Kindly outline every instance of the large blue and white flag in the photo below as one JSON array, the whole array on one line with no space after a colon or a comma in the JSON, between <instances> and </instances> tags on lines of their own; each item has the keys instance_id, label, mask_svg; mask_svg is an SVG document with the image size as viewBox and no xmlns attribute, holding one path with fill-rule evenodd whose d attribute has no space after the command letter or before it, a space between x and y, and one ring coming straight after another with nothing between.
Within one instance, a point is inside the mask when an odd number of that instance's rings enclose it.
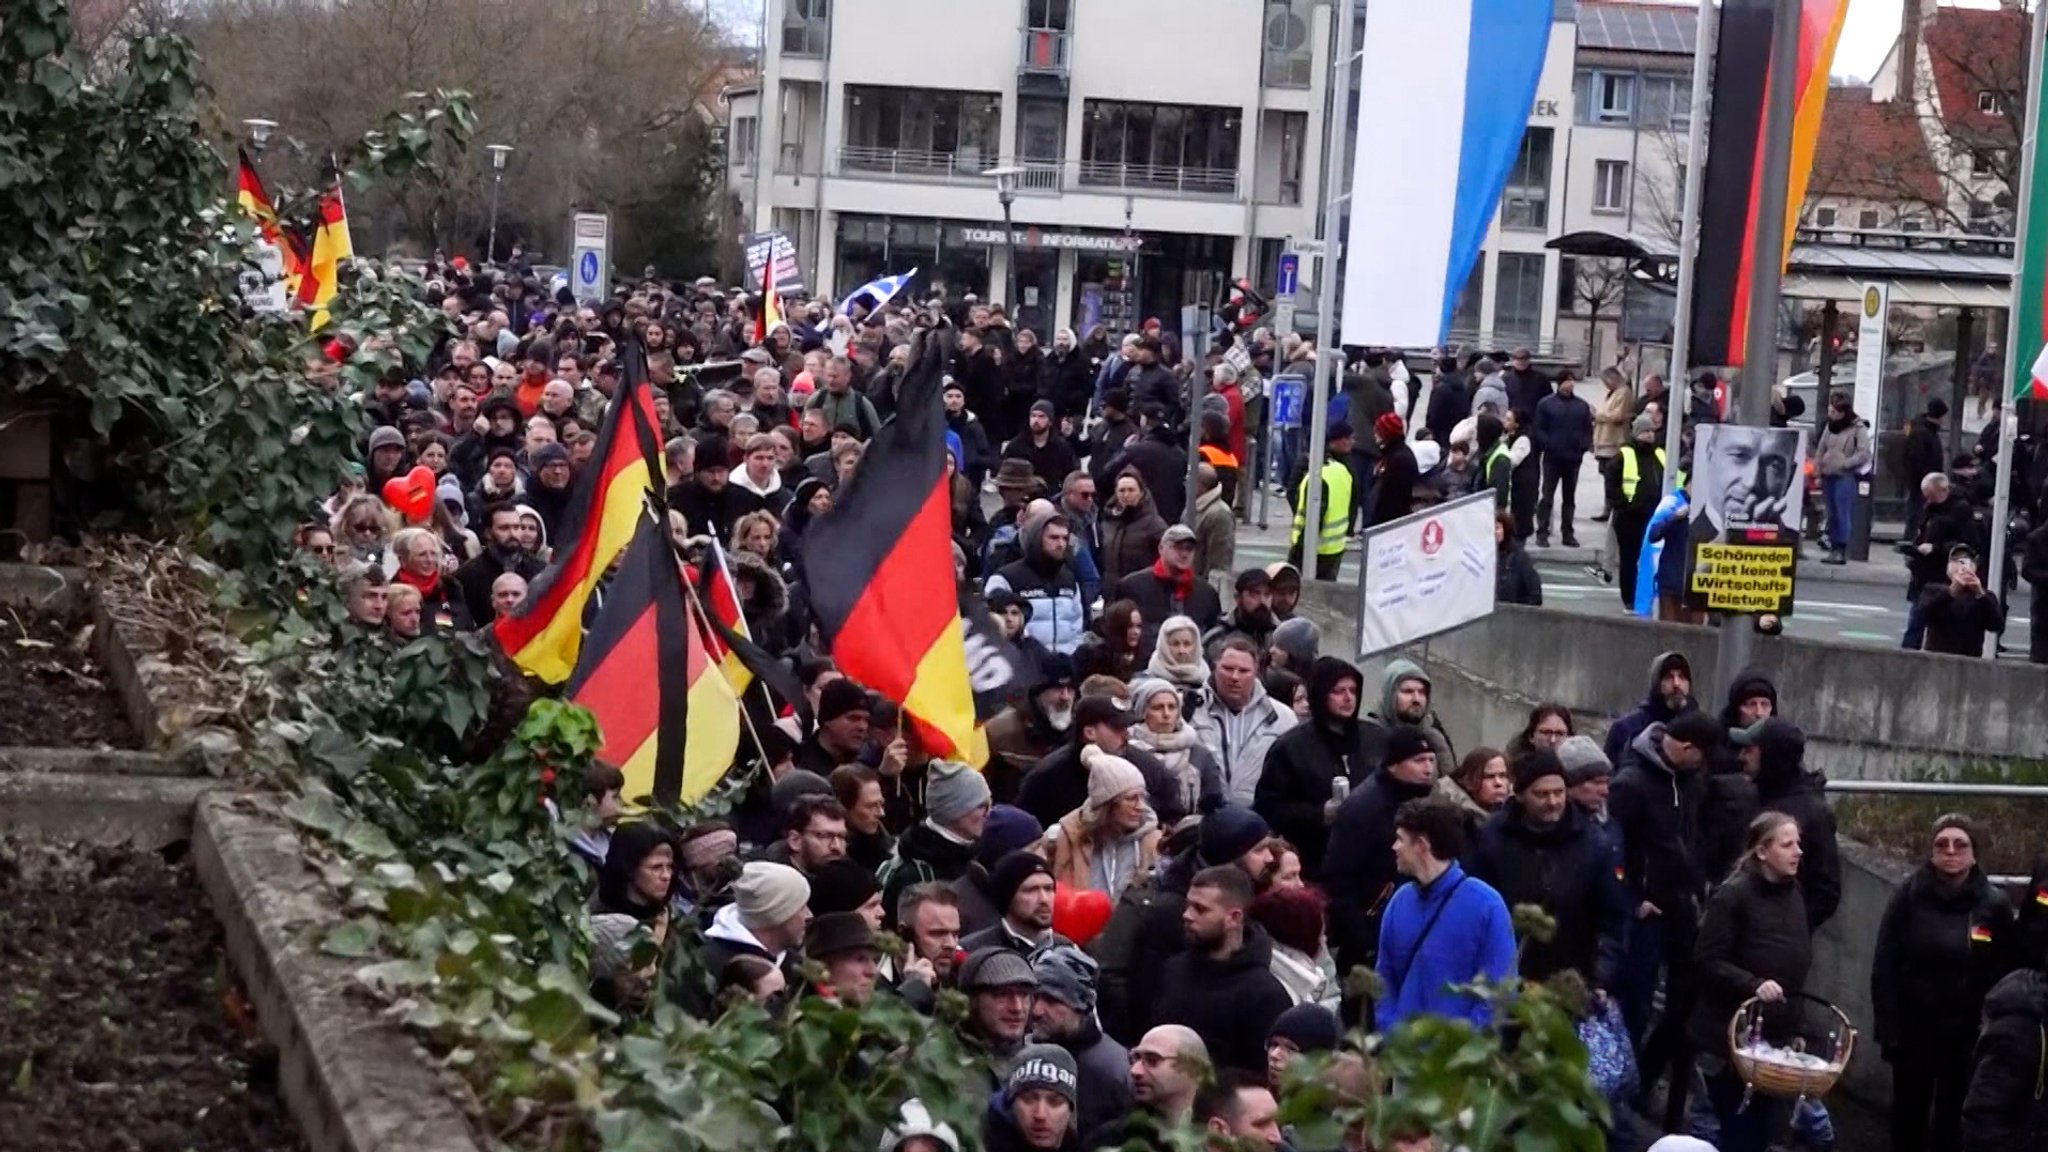
<instances>
[{"instance_id":1,"label":"large blue and white flag","mask_svg":"<svg viewBox=\"0 0 2048 1152\"><path fill-rule=\"evenodd\" d=\"M870 313L884 306L896 295L917 275L918 269L914 268L908 272L893 276L884 276L868 283L857 289L846 298L840 307L841 314L851 316L855 304L864 300L868 302Z\"/></svg>"},{"instance_id":2,"label":"large blue and white flag","mask_svg":"<svg viewBox=\"0 0 2048 1152\"><path fill-rule=\"evenodd\" d=\"M1551 33L1555 0L1372 0L1366 12L1342 303L1342 342L1350 346L1430 347L1443 341L1460 290L1481 250L1530 116Z\"/></svg>"}]
</instances>

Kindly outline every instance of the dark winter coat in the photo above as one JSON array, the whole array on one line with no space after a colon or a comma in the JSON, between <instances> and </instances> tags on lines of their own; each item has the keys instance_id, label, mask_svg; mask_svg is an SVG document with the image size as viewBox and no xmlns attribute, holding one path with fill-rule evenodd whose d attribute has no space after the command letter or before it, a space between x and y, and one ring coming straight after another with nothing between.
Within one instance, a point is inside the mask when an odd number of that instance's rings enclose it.
<instances>
[{"instance_id":1,"label":"dark winter coat","mask_svg":"<svg viewBox=\"0 0 2048 1152\"><path fill-rule=\"evenodd\" d=\"M1465 866L1467 872L1495 888L1510 908L1524 904L1538 905L1556 921L1550 941L1522 940L1519 973L1526 980L1542 980L1567 969L1577 971L1591 988L1614 988L1620 973L1625 929L1633 907L1616 874L1621 855L1576 806L1567 803L1564 818L1548 828L1529 823L1519 802L1487 821Z\"/></svg>"},{"instance_id":2,"label":"dark winter coat","mask_svg":"<svg viewBox=\"0 0 2048 1152\"><path fill-rule=\"evenodd\" d=\"M1042 446L1035 444L1027 427L1021 430L1004 449L1004 457L1025 460L1050 492L1058 492L1068 475L1079 467L1079 461L1072 446L1054 427L1048 434L1046 443Z\"/></svg>"},{"instance_id":3,"label":"dark winter coat","mask_svg":"<svg viewBox=\"0 0 2048 1152\"><path fill-rule=\"evenodd\" d=\"M1873 1038L1883 1051L1896 1046L1967 1042L1976 1036L1986 995L2016 964L2019 952L2016 920L2010 901L1975 867L1958 888L1945 888L1930 865L1923 864L1891 897L1879 926L1870 983L1875 1028Z\"/></svg>"},{"instance_id":4,"label":"dark winter coat","mask_svg":"<svg viewBox=\"0 0 2048 1152\"><path fill-rule=\"evenodd\" d=\"M1984 1027L1974 1053L1974 1069L1962 1109L1962 1152L2041 1152L2048 1147L2048 1045L2048 973L2024 969L2006 976L1984 1000Z\"/></svg>"},{"instance_id":5,"label":"dark winter coat","mask_svg":"<svg viewBox=\"0 0 2048 1152\"><path fill-rule=\"evenodd\" d=\"M1766 759L1761 764L1754 782L1761 811L1777 811L1792 817L1798 823L1803 856L1797 873L1812 930L1817 931L1838 910L1842 892L1841 865L1834 818L1825 797L1826 777L1817 771L1807 771L1799 759L1787 761Z\"/></svg>"},{"instance_id":6,"label":"dark winter coat","mask_svg":"<svg viewBox=\"0 0 2048 1152\"><path fill-rule=\"evenodd\" d=\"M1519 369L1509 366L1502 373L1504 386L1509 396L1511 410L1516 413L1522 426L1529 427L1541 402L1553 394L1554 386L1548 377L1535 368Z\"/></svg>"},{"instance_id":7,"label":"dark winter coat","mask_svg":"<svg viewBox=\"0 0 2048 1152\"><path fill-rule=\"evenodd\" d=\"M1916 599L1927 586L1946 583L1949 551L1957 543L1969 544L1981 554L1988 548L1988 540L1980 539L1975 510L1961 494L1953 491L1941 504L1927 506L1908 561L1909 578L1908 594ZM1928 545L1927 551L1920 552L1919 545Z\"/></svg>"},{"instance_id":8,"label":"dark winter coat","mask_svg":"<svg viewBox=\"0 0 2048 1152\"><path fill-rule=\"evenodd\" d=\"M1703 867L1701 808L1706 788L1701 771L1677 772L1665 758L1660 742L1665 729L1661 723L1651 726L1630 744L1619 761L1609 792L1609 817L1622 836L1624 878L1634 904L1645 900L1657 906L1668 921L1691 922L1709 879Z\"/></svg>"},{"instance_id":9,"label":"dark winter coat","mask_svg":"<svg viewBox=\"0 0 2048 1152\"><path fill-rule=\"evenodd\" d=\"M1957 593L1946 582L1930 585L1922 592L1919 601L1920 619L1925 629L1923 651L1965 657L1982 657L1987 636L2004 634L2005 616L1997 599L1988 590L1972 594Z\"/></svg>"},{"instance_id":10,"label":"dark winter coat","mask_svg":"<svg viewBox=\"0 0 2048 1152\"><path fill-rule=\"evenodd\" d=\"M1797 882L1768 880L1758 871L1746 869L1716 890L1704 911L1695 952L1700 983L1699 998L1688 1021L1687 1034L1700 1052L1727 1056L1727 1027L1739 1006L1765 981L1776 981L1788 997L1802 990L1813 959L1806 912ZM1789 1009L1765 1007L1765 1038L1783 1044L1797 1018Z\"/></svg>"},{"instance_id":11,"label":"dark winter coat","mask_svg":"<svg viewBox=\"0 0 2048 1152\"><path fill-rule=\"evenodd\" d=\"M1048 369L1040 398L1054 401L1058 415L1080 417L1085 411L1092 394L1093 370L1086 352L1076 349L1063 355L1055 351L1047 360Z\"/></svg>"},{"instance_id":12,"label":"dark winter coat","mask_svg":"<svg viewBox=\"0 0 2048 1152\"><path fill-rule=\"evenodd\" d=\"M530 582L538 576L545 566L539 559L520 551L508 559L493 549L486 548L484 552L463 564L452 577L461 588L464 600L474 621L480 626L491 624L497 617L491 601L491 589L498 577L509 571L517 573Z\"/></svg>"},{"instance_id":13,"label":"dark winter coat","mask_svg":"<svg viewBox=\"0 0 2048 1152\"><path fill-rule=\"evenodd\" d=\"M2019 574L2032 588L2030 619L2029 658L2034 664L2048 664L2048 518L2025 537Z\"/></svg>"},{"instance_id":14,"label":"dark winter coat","mask_svg":"<svg viewBox=\"0 0 2048 1152\"><path fill-rule=\"evenodd\" d=\"M1136 468L1159 514L1168 524L1180 521L1186 501L1187 456L1185 446L1169 427L1161 426L1150 429L1129 441L1108 467L1107 476L1116 477L1127 467Z\"/></svg>"},{"instance_id":15,"label":"dark winter coat","mask_svg":"<svg viewBox=\"0 0 2048 1152\"><path fill-rule=\"evenodd\" d=\"M1928 475L1945 471L1946 452L1944 446L1946 437L1940 424L1927 416L1923 415L1914 419L1909 426L1902 449L1903 481L1911 491L1917 491L1920 483Z\"/></svg>"},{"instance_id":16,"label":"dark winter coat","mask_svg":"<svg viewBox=\"0 0 2048 1152\"><path fill-rule=\"evenodd\" d=\"M1532 560L1519 542L1510 534L1498 547L1496 575L1496 602L1539 607L1544 603L1541 578Z\"/></svg>"},{"instance_id":17,"label":"dark winter coat","mask_svg":"<svg viewBox=\"0 0 2048 1152\"><path fill-rule=\"evenodd\" d=\"M1581 459L1592 448L1594 423L1592 407L1578 395L1556 392L1543 398L1536 406L1530 430L1539 451L1547 459L1567 463Z\"/></svg>"},{"instance_id":18,"label":"dark winter coat","mask_svg":"<svg viewBox=\"0 0 2048 1152\"><path fill-rule=\"evenodd\" d=\"M1321 876L1329 830L1324 818L1324 805L1332 798L1334 780L1341 775L1355 787L1364 783L1378 767L1365 761L1362 726L1356 715L1340 719L1328 713L1326 697L1345 678L1353 682L1362 700L1363 676L1355 667L1334 657L1317 658L1307 677L1311 719L1282 734L1267 752L1252 806L1276 834L1285 838L1299 850L1305 876L1312 880Z\"/></svg>"},{"instance_id":19,"label":"dark winter coat","mask_svg":"<svg viewBox=\"0 0 2048 1152\"><path fill-rule=\"evenodd\" d=\"M1439 372L1432 385L1425 422L1434 440L1440 445L1449 446L1457 424L1471 415L1472 401L1472 388L1468 377L1462 371Z\"/></svg>"},{"instance_id":20,"label":"dark winter coat","mask_svg":"<svg viewBox=\"0 0 2048 1152\"><path fill-rule=\"evenodd\" d=\"M1107 418L1098 423L1088 440L1088 451L1090 470L1105 498L1112 485L1114 474L1110 469L1110 462L1118 457L1126 446L1139 432L1135 423L1126 416L1112 420Z\"/></svg>"},{"instance_id":21,"label":"dark winter coat","mask_svg":"<svg viewBox=\"0 0 2048 1152\"><path fill-rule=\"evenodd\" d=\"M1167 961L1160 975L1150 1025L1181 1024L1193 1029L1202 1039L1217 1068L1232 1068L1254 1073L1266 1068L1265 1035L1275 1019L1293 1005L1291 998L1270 970L1271 944L1263 928L1248 923L1241 948L1220 961L1194 949L1186 949Z\"/></svg>"},{"instance_id":22,"label":"dark winter coat","mask_svg":"<svg viewBox=\"0 0 2048 1152\"><path fill-rule=\"evenodd\" d=\"M1383 447L1372 491L1369 527L1385 524L1410 514L1414 511L1415 489L1420 475L1416 456L1404 438L1392 442Z\"/></svg>"},{"instance_id":23,"label":"dark winter coat","mask_svg":"<svg viewBox=\"0 0 2048 1152\"><path fill-rule=\"evenodd\" d=\"M948 429L960 439L963 461L959 469L977 490L997 460L990 443L986 427L972 410L964 410L956 415L949 413L946 418Z\"/></svg>"},{"instance_id":24,"label":"dark winter coat","mask_svg":"<svg viewBox=\"0 0 2048 1152\"><path fill-rule=\"evenodd\" d=\"M1323 864L1324 887L1329 900L1328 935L1340 974L1360 965L1371 966L1376 959L1381 919L1387 903L1400 880L1393 853L1394 817L1401 803L1433 794L1433 785L1403 783L1382 766L1354 791L1340 808L1330 828Z\"/></svg>"},{"instance_id":25,"label":"dark winter coat","mask_svg":"<svg viewBox=\"0 0 2048 1152\"><path fill-rule=\"evenodd\" d=\"M1173 616L1184 615L1193 620L1199 635L1218 625L1223 614L1220 596L1212 584L1198 577L1188 586L1184 597L1175 582L1159 576L1154 565L1127 574L1104 595L1110 601L1130 599L1140 608L1141 624L1140 659L1150 660L1160 626Z\"/></svg>"},{"instance_id":26,"label":"dark winter coat","mask_svg":"<svg viewBox=\"0 0 2048 1152\"><path fill-rule=\"evenodd\" d=\"M908 828L897 841L895 853L877 874L882 890L885 919L893 925L899 898L904 890L918 883L933 882L951 883L965 874L974 859L975 845L957 843L941 834L927 822L920 822Z\"/></svg>"},{"instance_id":27,"label":"dark winter coat","mask_svg":"<svg viewBox=\"0 0 2048 1152\"><path fill-rule=\"evenodd\" d=\"M1103 587L1112 589L1125 575L1148 568L1157 557L1159 545L1168 524L1159 513L1151 496L1147 494L1136 507L1103 507L1098 523L1100 542L1096 557Z\"/></svg>"},{"instance_id":28,"label":"dark winter coat","mask_svg":"<svg viewBox=\"0 0 2048 1152\"><path fill-rule=\"evenodd\" d=\"M1082 1035L1058 1042L1073 1058L1077 1067L1079 1096L1076 1118L1080 1132L1089 1132L1127 1114L1133 1105L1128 1052L1124 1046L1104 1034L1093 1020L1084 1021Z\"/></svg>"}]
</instances>

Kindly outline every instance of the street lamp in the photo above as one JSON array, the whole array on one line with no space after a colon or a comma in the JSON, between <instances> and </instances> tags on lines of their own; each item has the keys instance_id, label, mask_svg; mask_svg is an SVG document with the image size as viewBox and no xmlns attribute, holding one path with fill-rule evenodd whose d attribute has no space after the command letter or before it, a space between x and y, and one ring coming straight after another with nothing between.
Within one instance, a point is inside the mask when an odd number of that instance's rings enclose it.
<instances>
[{"instance_id":1,"label":"street lamp","mask_svg":"<svg viewBox=\"0 0 2048 1152\"><path fill-rule=\"evenodd\" d=\"M485 147L490 156L494 174L486 264L495 265L495 247L502 176L510 153L514 151L512 146L500 144L490 144Z\"/></svg>"},{"instance_id":2,"label":"street lamp","mask_svg":"<svg viewBox=\"0 0 2048 1152\"><path fill-rule=\"evenodd\" d=\"M262 118L249 118L241 121L247 131L255 151L260 155L265 149L268 142L278 125L276 121Z\"/></svg>"},{"instance_id":3,"label":"street lamp","mask_svg":"<svg viewBox=\"0 0 2048 1152\"><path fill-rule=\"evenodd\" d=\"M1017 293L1017 263L1012 216L1012 211L1019 179L1027 170L1020 165L1003 165L986 171L983 175L995 179L1005 224L1004 233L1007 260L1006 301L1012 315L1016 316L1020 310Z\"/></svg>"}]
</instances>

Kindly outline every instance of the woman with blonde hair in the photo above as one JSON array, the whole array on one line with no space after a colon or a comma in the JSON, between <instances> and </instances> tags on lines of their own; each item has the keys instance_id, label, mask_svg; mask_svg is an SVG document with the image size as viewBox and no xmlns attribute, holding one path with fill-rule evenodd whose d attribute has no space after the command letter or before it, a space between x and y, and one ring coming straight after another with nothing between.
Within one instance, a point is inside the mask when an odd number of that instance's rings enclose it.
<instances>
[{"instance_id":1,"label":"woman with blonde hair","mask_svg":"<svg viewBox=\"0 0 2048 1152\"><path fill-rule=\"evenodd\" d=\"M1132 762L1090 745L1083 746L1080 759L1089 774L1088 797L1084 804L1059 820L1046 835L1054 879L1074 889L1102 891L1115 903L1132 880L1149 873L1158 859L1161 831L1148 804L1145 777Z\"/></svg>"},{"instance_id":2,"label":"woman with blonde hair","mask_svg":"<svg viewBox=\"0 0 2048 1152\"><path fill-rule=\"evenodd\" d=\"M1700 983L1698 999L1688 1020L1688 1037L1700 1054L1709 1100L1722 1125L1716 1147L1723 1152L1766 1152L1791 1118L1791 1101L1751 1092L1730 1061L1729 1028L1742 1004L1752 998L1761 1001L1761 1034L1766 1043L1782 1046L1792 1039L1798 1018L1787 1002L1800 994L1813 960L1806 909L1797 878L1802 855L1798 822L1784 812L1766 811L1751 821L1744 851L1731 876L1710 896L1701 921L1695 953Z\"/></svg>"},{"instance_id":3,"label":"woman with blonde hair","mask_svg":"<svg viewBox=\"0 0 2048 1152\"><path fill-rule=\"evenodd\" d=\"M774 514L765 510L759 510L740 516L734 525L728 547L733 554L748 552L760 557L772 566L777 564L777 544L781 523Z\"/></svg>"},{"instance_id":4,"label":"woman with blonde hair","mask_svg":"<svg viewBox=\"0 0 2048 1152\"><path fill-rule=\"evenodd\" d=\"M429 627L440 633L468 630L474 626L460 583L453 578L449 567L445 562L441 538L429 528L410 527L400 531L392 541L392 552L397 561L392 583L413 588L421 598L422 631Z\"/></svg>"},{"instance_id":5,"label":"woman with blonde hair","mask_svg":"<svg viewBox=\"0 0 2048 1152\"><path fill-rule=\"evenodd\" d=\"M397 525L396 517L380 498L365 494L350 498L333 517L331 528L333 538L352 559L377 566L388 576L395 569L395 562L387 550Z\"/></svg>"}]
</instances>

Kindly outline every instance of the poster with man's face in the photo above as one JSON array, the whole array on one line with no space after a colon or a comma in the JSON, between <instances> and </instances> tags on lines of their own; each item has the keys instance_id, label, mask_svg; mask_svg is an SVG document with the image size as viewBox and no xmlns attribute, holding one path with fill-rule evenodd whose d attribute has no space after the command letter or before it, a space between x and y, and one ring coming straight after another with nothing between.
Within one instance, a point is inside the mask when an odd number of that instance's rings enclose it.
<instances>
[{"instance_id":1,"label":"poster with man's face","mask_svg":"<svg viewBox=\"0 0 2048 1152\"><path fill-rule=\"evenodd\" d=\"M1805 451L1803 430L1707 424L1696 432L1691 489L1690 534L1692 541L1757 542L1797 539L1803 527L1804 477L1800 467Z\"/></svg>"}]
</instances>

